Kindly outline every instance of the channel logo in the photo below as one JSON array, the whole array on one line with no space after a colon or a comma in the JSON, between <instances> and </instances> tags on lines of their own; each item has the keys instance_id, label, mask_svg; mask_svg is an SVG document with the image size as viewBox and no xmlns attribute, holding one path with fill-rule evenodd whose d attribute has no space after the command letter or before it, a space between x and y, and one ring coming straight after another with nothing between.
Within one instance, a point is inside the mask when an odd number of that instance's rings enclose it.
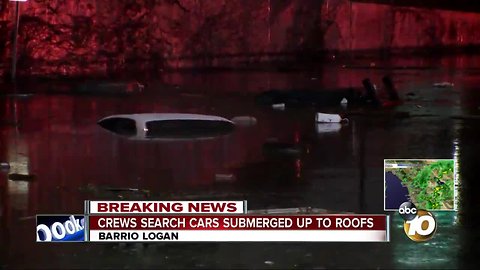
<instances>
[{"instance_id":1,"label":"channel logo","mask_svg":"<svg viewBox=\"0 0 480 270\"><path fill-rule=\"evenodd\" d=\"M403 202L400 206L398 211L400 215L404 220L404 230L406 235L412 240L416 242L420 242L427 241L433 238L436 232L437 228L437 224L435 218L431 212L425 210L417 209L413 203L409 202Z\"/></svg>"},{"instance_id":2,"label":"channel logo","mask_svg":"<svg viewBox=\"0 0 480 270\"><path fill-rule=\"evenodd\" d=\"M85 239L85 216L81 215L37 215L36 238L36 242L83 242Z\"/></svg>"}]
</instances>

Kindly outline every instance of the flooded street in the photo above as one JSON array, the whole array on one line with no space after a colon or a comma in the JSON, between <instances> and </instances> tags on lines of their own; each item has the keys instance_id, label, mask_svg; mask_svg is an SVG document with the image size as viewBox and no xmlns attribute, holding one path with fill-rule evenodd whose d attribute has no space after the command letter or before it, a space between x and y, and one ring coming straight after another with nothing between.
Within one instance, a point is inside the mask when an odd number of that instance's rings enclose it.
<instances>
[{"instance_id":1,"label":"flooded street","mask_svg":"<svg viewBox=\"0 0 480 270\"><path fill-rule=\"evenodd\" d=\"M26 95L0 95L0 161L10 162L10 172L0 172L0 265L7 269L41 268L52 269L85 268L120 268L124 269L165 268L289 268L461 268L472 267L478 259L479 219L478 175L480 121L471 115L480 115L479 69L470 66L463 69L404 68L400 69L360 68L327 68L306 72L244 72L172 73L146 81L144 92L127 96L97 95L71 95L61 91L70 85L65 82L44 82L19 84L17 91ZM144 245L140 244L35 244L35 214L83 213L83 201L89 199L174 199L247 200L249 209L312 207L335 212L383 214L384 177L383 166L384 159L455 158L459 175L458 212L435 212L439 223L436 237L428 243L414 243L404 235L401 217L392 213L391 243L164 243ZM305 108L278 110L255 104L254 95L270 89L361 87L361 81L368 77L380 87L382 76L391 75L404 103L394 108L378 109L363 109L337 106L324 108L322 112L343 114L349 119L348 124L337 126L316 125L314 108ZM258 122L253 126L237 127L232 133L209 140L165 141L131 140L111 133L97 125L97 121L112 114L178 112L218 115L230 119L236 116L254 116ZM8 181L8 173L34 175L27 181ZM433 88L433 82L454 82L454 88ZM232 175L222 180L219 175Z\"/></svg>"}]
</instances>

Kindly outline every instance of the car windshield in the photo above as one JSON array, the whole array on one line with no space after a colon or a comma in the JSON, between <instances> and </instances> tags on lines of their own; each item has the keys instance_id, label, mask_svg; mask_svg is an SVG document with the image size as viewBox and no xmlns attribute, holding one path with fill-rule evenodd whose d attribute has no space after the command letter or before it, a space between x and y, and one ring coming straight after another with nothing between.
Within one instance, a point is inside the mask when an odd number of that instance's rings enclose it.
<instances>
[{"instance_id":1,"label":"car windshield","mask_svg":"<svg viewBox=\"0 0 480 270\"><path fill-rule=\"evenodd\" d=\"M146 136L149 137L180 136L200 136L211 136L218 135L229 132L233 129L233 124L229 122L225 121L219 121L211 120L207 121L203 120L164 120L162 121L150 121L145 124L147 129Z\"/></svg>"},{"instance_id":2,"label":"car windshield","mask_svg":"<svg viewBox=\"0 0 480 270\"><path fill-rule=\"evenodd\" d=\"M115 118L110 118L103 120L99 123L99 125L106 129L121 135L130 136L135 136L137 132L136 128L136 124L134 120L127 118L117 117L113 117Z\"/></svg>"}]
</instances>

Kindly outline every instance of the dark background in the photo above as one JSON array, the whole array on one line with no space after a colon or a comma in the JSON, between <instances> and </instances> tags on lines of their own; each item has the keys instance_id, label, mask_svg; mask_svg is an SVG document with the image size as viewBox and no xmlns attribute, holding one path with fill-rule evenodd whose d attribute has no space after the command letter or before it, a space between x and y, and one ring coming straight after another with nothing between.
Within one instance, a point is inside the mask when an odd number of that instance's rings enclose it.
<instances>
[{"instance_id":1,"label":"dark background","mask_svg":"<svg viewBox=\"0 0 480 270\"><path fill-rule=\"evenodd\" d=\"M20 76L62 76L72 77L125 75L135 71L154 76L165 70L218 68L255 69L264 67L285 68L297 67L320 60L324 62L346 57L352 62L355 58L376 57L389 58L393 55L409 55L414 52L429 55L460 53L476 51L480 41L478 8L480 4L475 1L391 0L377 1L323 0L233 0L229 1L153 0L132 1L128 0L106 1L95 0L73 1L58 0L54 1L32 0L20 3L20 17L18 47L18 67ZM6 0L2 0L0 12L0 75L8 76L11 60L11 37L14 24L15 4Z\"/></svg>"}]
</instances>

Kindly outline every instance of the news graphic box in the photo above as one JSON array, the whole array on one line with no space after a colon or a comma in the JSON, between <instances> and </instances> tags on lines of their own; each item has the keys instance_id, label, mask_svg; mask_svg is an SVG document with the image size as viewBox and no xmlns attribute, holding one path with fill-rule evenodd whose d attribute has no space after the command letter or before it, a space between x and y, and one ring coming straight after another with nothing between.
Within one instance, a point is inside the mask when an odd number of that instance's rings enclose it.
<instances>
[{"instance_id":1,"label":"news graphic box","mask_svg":"<svg viewBox=\"0 0 480 270\"><path fill-rule=\"evenodd\" d=\"M451 211L456 210L456 204L457 182L456 163L454 159L384 159L384 211L397 211L402 203L409 201L413 203L418 209L423 209L429 211L438 211L444 210Z\"/></svg>"},{"instance_id":2,"label":"news graphic box","mask_svg":"<svg viewBox=\"0 0 480 270\"><path fill-rule=\"evenodd\" d=\"M240 215L91 215L89 219L89 240L93 242L157 242L166 241L189 242L389 242L389 216L385 215Z\"/></svg>"},{"instance_id":3,"label":"news graphic box","mask_svg":"<svg viewBox=\"0 0 480 270\"><path fill-rule=\"evenodd\" d=\"M247 201L86 201L86 213L91 214L213 214L242 214L247 212Z\"/></svg>"},{"instance_id":4,"label":"news graphic box","mask_svg":"<svg viewBox=\"0 0 480 270\"><path fill-rule=\"evenodd\" d=\"M88 221L84 215L72 214L60 214L55 215L36 215L36 242L84 242L86 233L86 226L85 222Z\"/></svg>"}]
</instances>

